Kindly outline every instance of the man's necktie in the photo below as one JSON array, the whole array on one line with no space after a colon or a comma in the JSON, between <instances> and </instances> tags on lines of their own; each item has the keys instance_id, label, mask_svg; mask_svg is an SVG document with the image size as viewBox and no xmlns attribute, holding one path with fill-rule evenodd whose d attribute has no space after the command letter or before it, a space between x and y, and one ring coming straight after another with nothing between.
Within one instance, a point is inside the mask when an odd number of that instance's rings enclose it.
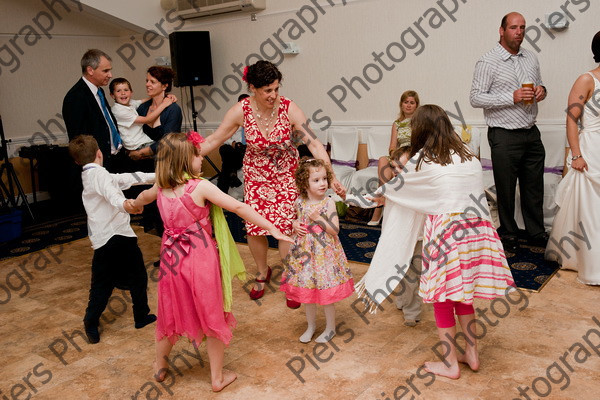
<instances>
[{"instance_id":1,"label":"man's necktie","mask_svg":"<svg viewBox=\"0 0 600 400\"><path fill-rule=\"evenodd\" d=\"M118 131L112 119L108 110L106 100L102 88L98 88L98 95L100 100L102 111L109 125L111 132L112 140L113 146L114 144L115 149L118 149L122 142Z\"/></svg>"}]
</instances>

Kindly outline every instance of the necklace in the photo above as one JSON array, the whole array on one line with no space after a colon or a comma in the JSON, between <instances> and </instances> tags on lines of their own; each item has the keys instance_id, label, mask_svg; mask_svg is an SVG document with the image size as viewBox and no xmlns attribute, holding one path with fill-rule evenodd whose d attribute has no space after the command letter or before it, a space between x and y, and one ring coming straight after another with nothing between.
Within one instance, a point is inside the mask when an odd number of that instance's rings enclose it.
<instances>
[{"instance_id":1,"label":"necklace","mask_svg":"<svg viewBox=\"0 0 600 400\"><path fill-rule=\"evenodd\" d=\"M255 99L255 109L256 119L259 125L259 129L260 128L262 124L262 129L260 130L265 130L265 135L268 136L270 129L271 123L275 115L277 108L277 104L274 105L271 112L269 116L262 116L259 112L258 104Z\"/></svg>"}]
</instances>

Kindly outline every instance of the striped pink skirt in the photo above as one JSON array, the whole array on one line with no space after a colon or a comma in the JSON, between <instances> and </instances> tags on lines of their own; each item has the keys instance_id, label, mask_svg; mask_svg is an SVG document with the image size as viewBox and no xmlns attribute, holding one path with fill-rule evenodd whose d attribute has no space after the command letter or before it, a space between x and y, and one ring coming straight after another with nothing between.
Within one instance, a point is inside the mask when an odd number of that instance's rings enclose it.
<instances>
[{"instance_id":1,"label":"striped pink skirt","mask_svg":"<svg viewBox=\"0 0 600 400\"><path fill-rule=\"evenodd\" d=\"M473 298L491 299L504 296L515 284L498 235L491 222L472 214L454 213L450 214L428 215L424 226L423 257L423 272L421 278L419 294L425 302L442 302L449 300L473 304Z\"/></svg>"}]
</instances>

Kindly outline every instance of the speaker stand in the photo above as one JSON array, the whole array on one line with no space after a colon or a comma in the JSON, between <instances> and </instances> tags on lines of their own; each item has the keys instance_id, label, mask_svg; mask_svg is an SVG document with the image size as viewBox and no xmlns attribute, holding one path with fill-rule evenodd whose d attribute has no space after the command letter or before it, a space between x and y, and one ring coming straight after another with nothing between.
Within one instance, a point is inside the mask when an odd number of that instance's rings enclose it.
<instances>
[{"instance_id":1,"label":"speaker stand","mask_svg":"<svg viewBox=\"0 0 600 400\"><path fill-rule=\"evenodd\" d=\"M34 221L34 215L31 209L26 196L13 166L8 157L7 145L11 140L7 140L3 130L2 119L0 115L0 159L4 161L0 167L0 203L3 208L12 205L12 207L17 208L19 198L31 217ZM6 185L4 184L3 179L5 172L6 174ZM14 191L13 182L17 188L17 192Z\"/></svg>"},{"instance_id":2,"label":"speaker stand","mask_svg":"<svg viewBox=\"0 0 600 400\"><path fill-rule=\"evenodd\" d=\"M191 102L192 116L193 130L197 132L197 124L196 119L198 114L195 108L195 104L193 92L193 86L190 85L190 92ZM208 156L209 155L205 155L204 157L207 161L213 168L216 172L216 174L210 178L208 179L211 181L219 176L219 175L221 171L212 161Z\"/></svg>"}]
</instances>

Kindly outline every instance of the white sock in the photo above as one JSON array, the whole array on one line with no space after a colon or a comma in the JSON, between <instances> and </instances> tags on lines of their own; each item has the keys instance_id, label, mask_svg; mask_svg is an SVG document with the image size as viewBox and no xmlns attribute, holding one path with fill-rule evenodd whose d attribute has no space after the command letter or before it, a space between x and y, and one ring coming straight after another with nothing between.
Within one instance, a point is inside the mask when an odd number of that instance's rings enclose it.
<instances>
[{"instance_id":1,"label":"white sock","mask_svg":"<svg viewBox=\"0 0 600 400\"><path fill-rule=\"evenodd\" d=\"M320 343L326 343L333 338L336 334L335 330L331 330L325 329L325 330L320 336L315 339L315 342Z\"/></svg>"},{"instance_id":2,"label":"white sock","mask_svg":"<svg viewBox=\"0 0 600 400\"><path fill-rule=\"evenodd\" d=\"M306 331L300 336L299 341L303 343L308 343L311 341L316 329L315 330L315 326L311 326L309 325Z\"/></svg>"},{"instance_id":3,"label":"white sock","mask_svg":"<svg viewBox=\"0 0 600 400\"><path fill-rule=\"evenodd\" d=\"M308 343L311 341L313 336L316 329L316 304L305 304L305 310L308 326L306 331L299 338L300 342L304 343Z\"/></svg>"},{"instance_id":4,"label":"white sock","mask_svg":"<svg viewBox=\"0 0 600 400\"><path fill-rule=\"evenodd\" d=\"M323 307L326 319L326 327L324 331L315 341L318 343L326 343L334 337L336 333L335 330L335 308L334 304L324 305Z\"/></svg>"}]
</instances>

